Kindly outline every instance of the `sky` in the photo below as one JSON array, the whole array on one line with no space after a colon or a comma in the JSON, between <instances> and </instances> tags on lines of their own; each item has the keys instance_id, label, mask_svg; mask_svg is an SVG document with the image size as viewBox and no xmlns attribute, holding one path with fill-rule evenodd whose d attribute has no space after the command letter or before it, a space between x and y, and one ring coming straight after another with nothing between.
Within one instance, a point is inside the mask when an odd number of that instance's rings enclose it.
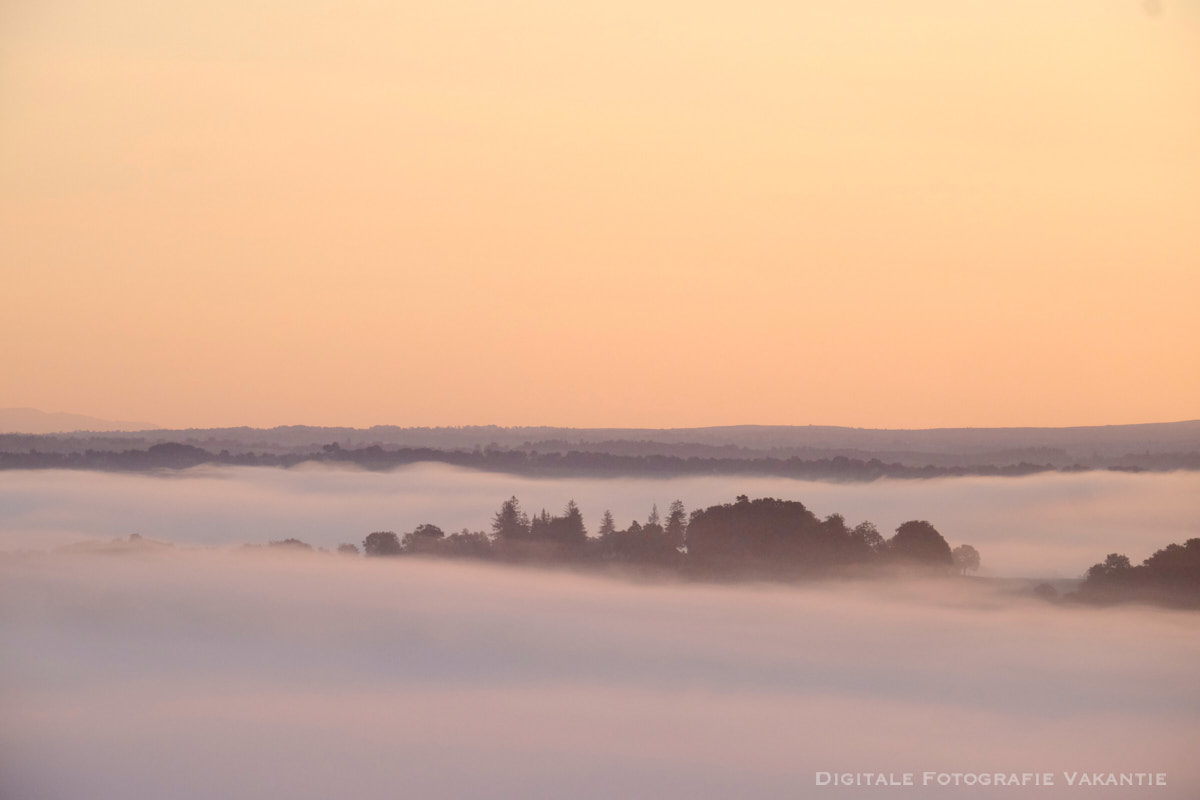
<instances>
[{"instance_id":1,"label":"sky","mask_svg":"<svg viewBox=\"0 0 1200 800\"><path fill-rule=\"evenodd\" d=\"M901 427L1113 424L1193 419L1200 404L1200 267L1200 2L1177 0L746 2L643 0L382 2L307 0L55 0L0 8L0 404L150 421L166 427L301 424L684 426L753 423Z\"/></svg>"}]
</instances>

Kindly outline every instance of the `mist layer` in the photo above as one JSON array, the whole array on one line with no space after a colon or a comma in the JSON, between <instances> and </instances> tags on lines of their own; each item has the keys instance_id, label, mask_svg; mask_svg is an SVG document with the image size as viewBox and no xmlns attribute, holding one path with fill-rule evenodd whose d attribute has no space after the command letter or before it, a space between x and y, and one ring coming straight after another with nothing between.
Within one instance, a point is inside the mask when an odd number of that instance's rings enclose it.
<instances>
[{"instance_id":1,"label":"mist layer","mask_svg":"<svg viewBox=\"0 0 1200 800\"><path fill-rule=\"evenodd\" d=\"M820 516L841 512L852 525L868 519L888 533L910 518L931 520L952 544L970 543L983 553L983 575L1076 577L1110 552L1123 552L1138 562L1169 542L1180 542L1200 532L1200 473L1149 474L1097 473L1039 475L1020 478L974 478L834 484L768 477L725 476L660 479L537 479L418 464L388 473L313 467L286 470L251 468L203 468L153 475L55 471L0 471L0 550L46 549L82 540L139 534L178 543L204 545L255 543L294 537L321 547L360 541L372 530L410 531L421 523L434 523L446 530L486 530L501 501L516 494L526 509L559 511L569 499L576 499L593 534L605 508L613 511L619 525L646 518L655 503L662 510L677 497L690 509L731 501L738 494L799 500Z\"/></svg>"},{"instance_id":2,"label":"mist layer","mask_svg":"<svg viewBox=\"0 0 1200 800\"><path fill-rule=\"evenodd\" d=\"M1060 773L1059 786L1037 790L1040 797L1115 796L1063 785L1062 770L1167 772L1169 784L1154 797L1194 798L1200 783L1192 752L1200 704L1194 665L1200 657L1200 616L1133 607L1101 611L1053 606L963 584L863 583L787 588L641 585L562 573L409 560L376 562L332 556L177 552L143 557L49 554L0 556L0 793L5 797L173 798L616 797L813 797L816 771L1044 771ZM818 790L836 797L877 796L884 789L855 787ZM1022 797L1022 790L976 788L970 797ZM901 796L960 796L954 789L913 790Z\"/></svg>"}]
</instances>

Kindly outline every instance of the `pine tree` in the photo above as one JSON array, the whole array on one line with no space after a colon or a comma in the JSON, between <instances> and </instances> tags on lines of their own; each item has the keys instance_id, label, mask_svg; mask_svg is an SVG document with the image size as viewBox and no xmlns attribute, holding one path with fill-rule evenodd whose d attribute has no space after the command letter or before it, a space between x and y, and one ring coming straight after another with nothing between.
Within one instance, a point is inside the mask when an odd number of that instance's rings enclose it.
<instances>
[{"instance_id":1,"label":"pine tree","mask_svg":"<svg viewBox=\"0 0 1200 800\"><path fill-rule=\"evenodd\" d=\"M615 534L616 530L614 518L610 510L605 510L598 532L601 539L609 539Z\"/></svg>"},{"instance_id":2,"label":"pine tree","mask_svg":"<svg viewBox=\"0 0 1200 800\"><path fill-rule=\"evenodd\" d=\"M665 529L668 545L676 549L682 546L685 540L687 520L685 507L681 500L677 499L671 503Z\"/></svg>"},{"instance_id":3,"label":"pine tree","mask_svg":"<svg viewBox=\"0 0 1200 800\"><path fill-rule=\"evenodd\" d=\"M526 538L529 533L529 520L520 507L518 499L514 496L504 502L494 518L492 525L493 532L497 538L508 540Z\"/></svg>"},{"instance_id":4,"label":"pine tree","mask_svg":"<svg viewBox=\"0 0 1200 800\"><path fill-rule=\"evenodd\" d=\"M587 531L580 510L572 498L565 508L561 524L561 539L570 544L583 544L587 539Z\"/></svg>"},{"instance_id":5,"label":"pine tree","mask_svg":"<svg viewBox=\"0 0 1200 800\"><path fill-rule=\"evenodd\" d=\"M544 508L539 514L534 516L531 521L529 531L530 538L544 538L551 535L551 528L552 518Z\"/></svg>"}]
</instances>

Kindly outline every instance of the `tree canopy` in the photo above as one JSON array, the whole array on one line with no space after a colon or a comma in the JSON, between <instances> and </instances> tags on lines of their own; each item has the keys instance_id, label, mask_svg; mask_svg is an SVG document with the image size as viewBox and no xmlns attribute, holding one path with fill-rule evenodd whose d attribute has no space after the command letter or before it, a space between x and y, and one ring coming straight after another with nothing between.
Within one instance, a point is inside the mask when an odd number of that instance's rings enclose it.
<instances>
[{"instance_id":1,"label":"tree canopy","mask_svg":"<svg viewBox=\"0 0 1200 800\"><path fill-rule=\"evenodd\" d=\"M966 544L953 548L952 555L954 565L961 575L969 572L975 572L979 570L981 562L980 555L976 549L970 545Z\"/></svg>"},{"instance_id":2,"label":"tree canopy","mask_svg":"<svg viewBox=\"0 0 1200 800\"><path fill-rule=\"evenodd\" d=\"M378 531L370 534L363 540L363 550L365 555L371 557L400 555L403 551L400 541L396 534L390 531Z\"/></svg>"},{"instance_id":3,"label":"tree canopy","mask_svg":"<svg viewBox=\"0 0 1200 800\"><path fill-rule=\"evenodd\" d=\"M530 518L513 495L493 515L490 534L466 529L449 536L434 523L422 523L401 537L390 531L371 532L363 542L363 553L368 557L412 555L490 559L512 562L552 562L607 563L670 570L698 576L739 576L787 579L898 565L916 565L944 572L956 565L960 573L979 569L979 554L972 546L962 545L954 551L933 525L921 519L900 524L891 540L885 540L873 523L865 521L851 527L839 512L820 519L800 501L738 495L734 501L693 511L690 516L681 500L671 501L664 519L653 504L644 523L634 520L621 530L609 510L604 512L595 537L589 536L582 511L574 500L569 500L558 515L544 509ZM355 553L353 545L340 547L338 552Z\"/></svg>"},{"instance_id":4,"label":"tree canopy","mask_svg":"<svg viewBox=\"0 0 1200 800\"><path fill-rule=\"evenodd\" d=\"M1172 543L1157 551L1137 566L1133 565L1128 557L1122 554L1112 553L1088 570L1083 583L1072 599L1099 603L1133 601L1148 602L1177 607L1200 608L1200 538L1192 538L1181 544Z\"/></svg>"},{"instance_id":5,"label":"tree canopy","mask_svg":"<svg viewBox=\"0 0 1200 800\"><path fill-rule=\"evenodd\" d=\"M952 566L954 562L952 551L948 543L932 524L924 520L913 520L901 524L888 544L888 551L894 559L933 566Z\"/></svg>"}]
</instances>

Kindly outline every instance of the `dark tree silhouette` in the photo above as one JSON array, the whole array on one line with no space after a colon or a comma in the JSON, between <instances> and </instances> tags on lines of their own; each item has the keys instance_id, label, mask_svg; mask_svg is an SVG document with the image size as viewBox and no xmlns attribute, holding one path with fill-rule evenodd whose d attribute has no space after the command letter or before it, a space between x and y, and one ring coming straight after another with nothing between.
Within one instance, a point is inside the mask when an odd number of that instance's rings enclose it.
<instances>
[{"instance_id":1,"label":"dark tree silhouette","mask_svg":"<svg viewBox=\"0 0 1200 800\"><path fill-rule=\"evenodd\" d=\"M610 510L605 510L602 519L601 524L598 530L598 535L602 540L613 535L616 531L615 521Z\"/></svg>"},{"instance_id":2,"label":"dark tree silhouette","mask_svg":"<svg viewBox=\"0 0 1200 800\"><path fill-rule=\"evenodd\" d=\"M614 531L610 538L600 544L604 557L626 563L643 563L648 564L661 563L666 556L665 535L661 525L648 523L644 526L635 520L624 531Z\"/></svg>"},{"instance_id":3,"label":"dark tree silhouette","mask_svg":"<svg viewBox=\"0 0 1200 800\"><path fill-rule=\"evenodd\" d=\"M867 520L854 527L852 534L853 538L857 540L863 550L872 553L880 553L886 549L886 541L875 525Z\"/></svg>"},{"instance_id":4,"label":"dark tree silhouette","mask_svg":"<svg viewBox=\"0 0 1200 800\"><path fill-rule=\"evenodd\" d=\"M927 521L909 521L899 526L894 537L886 542L873 524L864 521L852 529L841 514L833 513L821 520L800 502L738 495L734 501L688 513L680 500L672 501L665 523L654 505L645 524L635 520L626 529L618 530L610 511L604 511L597 539L589 538L583 515L575 501L570 499L559 516L543 510L530 521L515 496L503 502L492 521L492 535L465 529L448 537L436 524L421 524L400 539L390 531L373 532L362 542L366 556L394 556L403 553L524 563L584 563L603 561L642 566L649 572L668 570L698 577L747 577L789 580L809 576L847 573L861 575L875 571L874 567L898 562L931 565L945 571L957 564L961 572L978 568L978 552L966 544L952 551L936 529ZM1155 563L1174 564L1185 549L1173 546L1155 555ZM339 547L339 552L357 552L352 545Z\"/></svg>"},{"instance_id":5,"label":"dark tree silhouette","mask_svg":"<svg viewBox=\"0 0 1200 800\"><path fill-rule=\"evenodd\" d=\"M543 539L548 538L551 525L551 515L543 508L540 513L535 515L530 519L529 532L529 537L533 539Z\"/></svg>"},{"instance_id":6,"label":"dark tree silhouette","mask_svg":"<svg viewBox=\"0 0 1200 800\"><path fill-rule=\"evenodd\" d=\"M652 510L647 522L641 529L641 537L640 550L644 559L650 561L662 561L670 559L675 554L675 548L670 546L666 532L661 523L656 504Z\"/></svg>"},{"instance_id":7,"label":"dark tree silhouette","mask_svg":"<svg viewBox=\"0 0 1200 800\"><path fill-rule=\"evenodd\" d=\"M765 498L752 500L741 494L734 503L711 507L693 513L687 528L687 560L703 571L751 571L768 576L784 577L825 572L832 568L866 560L868 554L847 530L844 521L837 515L822 522L800 502Z\"/></svg>"},{"instance_id":8,"label":"dark tree silhouette","mask_svg":"<svg viewBox=\"0 0 1200 800\"><path fill-rule=\"evenodd\" d=\"M587 533L581 512L573 499L568 502L564 510L563 516L551 519L550 538L562 544L570 546L580 546L587 542Z\"/></svg>"},{"instance_id":9,"label":"dark tree silhouette","mask_svg":"<svg viewBox=\"0 0 1200 800\"><path fill-rule=\"evenodd\" d=\"M147 457L152 463L173 468L185 468L199 465L211 460L211 454L200 448L190 445L173 442L151 445L146 452Z\"/></svg>"},{"instance_id":10,"label":"dark tree silhouette","mask_svg":"<svg viewBox=\"0 0 1200 800\"><path fill-rule=\"evenodd\" d=\"M1139 566L1133 566L1126 556L1114 553L1107 556L1104 562L1094 565L1087 571L1085 579L1078 592L1071 599L1095 602L1143 601L1175 607L1200 608L1200 538L1192 538L1182 544L1170 544L1154 553Z\"/></svg>"},{"instance_id":11,"label":"dark tree silhouette","mask_svg":"<svg viewBox=\"0 0 1200 800\"><path fill-rule=\"evenodd\" d=\"M1156 552L1144 561L1143 566L1148 574L1161 581L1194 582L1200 580L1200 538L1194 538L1186 541L1184 545L1172 544Z\"/></svg>"},{"instance_id":12,"label":"dark tree silhouette","mask_svg":"<svg viewBox=\"0 0 1200 800\"><path fill-rule=\"evenodd\" d=\"M665 528L666 544L672 549L678 549L684 544L687 525L687 515L683 502L677 499L670 504Z\"/></svg>"},{"instance_id":13,"label":"dark tree silhouette","mask_svg":"<svg viewBox=\"0 0 1200 800\"><path fill-rule=\"evenodd\" d=\"M439 543L438 552L447 556L454 557L485 559L492 557L493 553L491 540L484 532L472 532L464 528L461 532L450 535Z\"/></svg>"},{"instance_id":14,"label":"dark tree silhouette","mask_svg":"<svg viewBox=\"0 0 1200 800\"><path fill-rule=\"evenodd\" d=\"M540 541L562 547L578 547L587 543L587 533L580 510L572 499L565 508L562 516L552 516L544 509L530 521L529 538L535 541Z\"/></svg>"},{"instance_id":15,"label":"dark tree silhouette","mask_svg":"<svg viewBox=\"0 0 1200 800\"><path fill-rule=\"evenodd\" d=\"M370 557L389 556L394 556L402 554L402 547L400 541L394 532L388 531L378 531L370 534L363 540L363 550L366 556Z\"/></svg>"},{"instance_id":16,"label":"dark tree silhouette","mask_svg":"<svg viewBox=\"0 0 1200 800\"><path fill-rule=\"evenodd\" d=\"M355 544L349 543L342 543L337 548L337 554L356 556L360 555L360 550Z\"/></svg>"},{"instance_id":17,"label":"dark tree silhouette","mask_svg":"<svg viewBox=\"0 0 1200 800\"><path fill-rule=\"evenodd\" d=\"M434 553L438 551L438 546L445 535L441 528L435 525L426 523L417 526L412 532L405 534L401 543L403 550L408 553Z\"/></svg>"},{"instance_id":18,"label":"dark tree silhouette","mask_svg":"<svg viewBox=\"0 0 1200 800\"><path fill-rule=\"evenodd\" d=\"M493 532L498 539L512 541L528 538L530 534L530 524L528 518L521 509L518 499L514 496L503 503L493 520L492 527Z\"/></svg>"},{"instance_id":19,"label":"dark tree silhouette","mask_svg":"<svg viewBox=\"0 0 1200 800\"><path fill-rule=\"evenodd\" d=\"M280 548L291 549L301 551L312 551L312 546L300 540L293 538L289 538L284 540L270 541L269 546L273 548Z\"/></svg>"},{"instance_id":20,"label":"dark tree silhouette","mask_svg":"<svg viewBox=\"0 0 1200 800\"><path fill-rule=\"evenodd\" d=\"M950 546L933 525L923 520L902 522L888 544L888 552L895 559L901 561L914 562L930 566L953 566L953 556Z\"/></svg>"},{"instance_id":21,"label":"dark tree silhouette","mask_svg":"<svg viewBox=\"0 0 1200 800\"><path fill-rule=\"evenodd\" d=\"M1098 583L1103 583L1121 579L1131 570L1131 563L1129 558L1123 554L1111 553L1106 558L1104 562L1092 566L1087 572L1086 580Z\"/></svg>"},{"instance_id":22,"label":"dark tree silhouette","mask_svg":"<svg viewBox=\"0 0 1200 800\"><path fill-rule=\"evenodd\" d=\"M952 557L954 565L961 575L965 573L978 571L980 567L980 554L972 545L962 544L952 550Z\"/></svg>"}]
</instances>

